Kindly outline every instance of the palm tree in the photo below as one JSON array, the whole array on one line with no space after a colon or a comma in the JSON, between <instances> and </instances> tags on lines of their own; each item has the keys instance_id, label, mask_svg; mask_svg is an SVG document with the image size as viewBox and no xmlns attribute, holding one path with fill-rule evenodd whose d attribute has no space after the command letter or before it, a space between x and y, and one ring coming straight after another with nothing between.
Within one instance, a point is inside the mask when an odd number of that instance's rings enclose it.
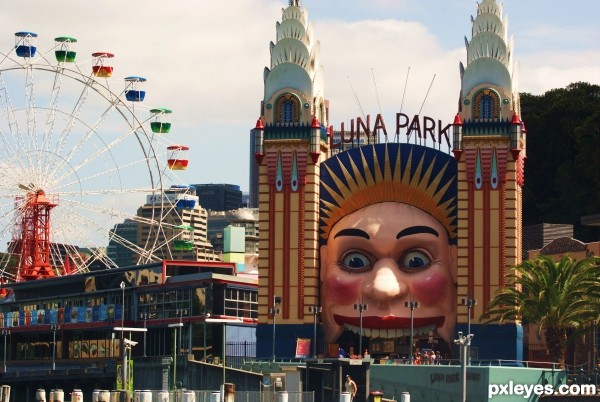
<instances>
[{"instance_id":1,"label":"palm tree","mask_svg":"<svg viewBox=\"0 0 600 402\"><path fill-rule=\"evenodd\" d=\"M501 288L489 304L486 314L490 317L487 322L523 321L540 325L540 330L545 331L547 346L551 359L564 367L566 349L568 340L568 330L582 330L586 324L598 321L600 313L600 258L592 257L576 260L570 256L564 256L558 261L554 261L551 257L542 255L532 260L523 261L520 265L513 267L506 277L506 286Z\"/></svg>"}]
</instances>

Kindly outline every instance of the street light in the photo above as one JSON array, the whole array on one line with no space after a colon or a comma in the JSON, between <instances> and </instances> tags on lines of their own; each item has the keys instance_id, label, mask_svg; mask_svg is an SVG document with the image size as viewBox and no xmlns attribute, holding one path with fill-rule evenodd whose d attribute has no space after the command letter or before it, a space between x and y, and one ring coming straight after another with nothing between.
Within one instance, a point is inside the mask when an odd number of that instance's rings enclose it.
<instances>
[{"instance_id":1,"label":"street light","mask_svg":"<svg viewBox=\"0 0 600 402\"><path fill-rule=\"evenodd\" d=\"M123 329L124 327L125 303L125 282L121 280L120 286L122 293L122 297L121 320L121 333L120 346L122 357L121 383L122 389L127 390L126 383L127 378L126 373L127 368L126 365L127 364Z\"/></svg>"},{"instance_id":2,"label":"street light","mask_svg":"<svg viewBox=\"0 0 600 402\"><path fill-rule=\"evenodd\" d=\"M276 306L281 304L282 300L282 296L274 296L273 299L273 305L270 311L273 317L273 321L272 342L272 360L274 363L275 359L275 351L276 329L276 317L279 313L279 309Z\"/></svg>"},{"instance_id":3,"label":"street light","mask_svg":"<svg viewBox=\"0 0 600 402\"><path fill-rule=\"evenodd\" d=\"M363 330L363 326L362 321L363 311L367 311L368 305L363 303L361 299L361 303L355 304L354 305L354 310L358 310L359 312L360 331L359 342L359 352L358 354L362 356L362 346Z\"/></svg>"},{"instance_id":4,"label":"street light","mask_svg":"<svg viewBox=\"0 0 600 402\"><path fill-rule=\"evenodd\" d=\"M123 335L124 331L129 332L129 339L124 337L122 342L123 350L123 367L126 368L128 359L127 354L127 350L131 350L132 347L137 345L139 343L132 340L132 332L146 332L147 330L146 328L130 327L126 327L120 326L122 327L114 327L113 329L114 333L119 332ZM125 369L122 369L121 372L122 373L123 389L127 391L127 387L124 381L127 381L128 376L123 376L124 372L126 375Z\"/></svg>"},{"instance_id":5,"label":"street light","mask_svg":"<svg viewBox=\"0 0 600 402\"><path fill-rule=\"evenodd\" d=\"M4 355L3 368L3 372L6 372L7 370L7 336L10 335L10 330L6 328L2 328L2 333L4 337Z\"/></svg>"},{"instance_id":6,"label":"street light","mask_svg":"<svg viewBox=\"0 0 600 402\"><path fill-rule=\"evenodd\" d=\"M421 304L417 301L411 300L405 302L405 307L410 308L410 343L409 364L413 364L414 360L413 353L413 348L414 326L414 309L418 308Z\"/></svg>"},{"instance_id":7,"label":"street light","mask_svg":"<svg viewBox=\"0 0 600 402\"><path fill-rule=\"evenodd\" d=\"M51 324L51 329L53 332L53 341L52 360L52 369L53 371L57 368L55 366L56 346L56 331L60 329L60 326L57 324Z\"/></svg>"},{"instance_id":8,"label":"street light","mask_svg":"<svg viewBox=\"0 0 600 402\"><path fill-rule=\"evenodd\" d=\"M470 344L472 336L473 335L469 334L464 337L462 332L458 332L458 339L454 340L454 343L459 345L460 347L461 372L462 388L461 392L462 396L461 401L466 402L467 375L467 362L468 358L467 353L469 352Z\"/></svg>"},{"instance_id":9,"label":"street light","mask_svg":"<svg viewBox=\"0 0 600 402\"><path fill-rule=\"evenodd\" d=\"M313 305L309 306L309 313L312 313L314 317L314 321L313 342L313 357L316 358L317 356L316 350L317 340L317 315L322 312L322 307L316 305Z\"/></svg>"},{"instance_id":10,"label":"street light","mask_svg":"<svg viewBox=\"0 0 600 402\"><path fill-rule=\"evenodd\" d=\"M226 318L209 318L211 314L207 314L205 319L205 323L222 323L223 325L222 353L222 362L223 366L222 377L223 385L226 381L226 364L225 366L226 360L226 323L240 323L244 320L240 317Z\"/></svg>"},{"instance_id":11,"label":"street light","mask_svg":"<svg viewBox=\"0 0 600 402\"><path fill-rule=\"evenodd\" d=\"M144 313L140 313L140 317L144 320L144 326L145 332L144 330L143 347L143 357L147 357L146 348L147 334L146 336L147 328L147 323L146 321L149 315L147 312L142 312Z\"/></svg>"},{"instance_id":12,"label":"street light","mask_svg":"<svg viewBox=\"0 0 600 402\"><path fill-rule=\"evenodd\" d=\"M463 305L467 306L468 312L468 328L467 333L471 338L469 338L468 350L467 359L467 364L470 365L471 363L470 341L472 337L471 330L471 317L470 319L471 314L470 313L472 308L477 304L477 300L470 298L470 297L466 299L464 297L461 301L462 305Z\"/></svg>"},{"instance_id":13,"label":"street light","mask_svg":"<svg viewBox=\"0 0 600 402\"><path fill-rule=\"evenodd\" d=\"M177 351L177 329L183 327L183 323L179 322L180 323L176 323L168 324L169 329L170 328L174 328L173 345L173 391L177 390L176 389L176 366L177 362L176 357L178 353L176 353Z\"/></svg>"}]
</instances>

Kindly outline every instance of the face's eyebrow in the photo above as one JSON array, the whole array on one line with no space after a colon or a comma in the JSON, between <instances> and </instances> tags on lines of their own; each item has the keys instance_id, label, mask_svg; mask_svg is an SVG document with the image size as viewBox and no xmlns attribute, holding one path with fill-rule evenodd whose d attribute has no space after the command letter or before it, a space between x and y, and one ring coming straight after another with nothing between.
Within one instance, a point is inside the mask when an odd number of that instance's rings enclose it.
<instances>
[{"instance_id":1,"label":"face's eyebrow","mask_svg":"<svg viewBox=\"0 0 600 402\"><path fill-rule=\"evenodd\" d=\"M437 237L439 237L439 233L437 231L430 227L426 226L412 226L414 227L409 227L405 229L404 229L397 234L396 239L400 239L402 237L412 235L425 233L426 234L431 234Z\"/></svg>"},{"instance_id":2,"label":"face's eyebrow","mask_svg":"<svg viewBox=\"0 0 600 402\"><path fill-rule=\"evenodd\" d=\"M335 234L334 238L336 238L340 236L352 236L361 237L366 239L370 239L370 236L364 231L359 229L351 228L347 228L349 229L344 229Z\"/></svg>"}]
</instances>

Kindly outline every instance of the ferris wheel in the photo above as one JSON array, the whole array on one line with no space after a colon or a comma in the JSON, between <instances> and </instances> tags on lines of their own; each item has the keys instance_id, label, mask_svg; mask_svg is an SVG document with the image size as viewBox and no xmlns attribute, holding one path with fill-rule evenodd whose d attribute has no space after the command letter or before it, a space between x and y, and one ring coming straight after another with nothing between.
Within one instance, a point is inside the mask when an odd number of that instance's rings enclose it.
<instances>
[{"instance_id":1,"label":"ferris wheel","mask_svg":"<svg viewBox=\"0 0 600 402\"><path fill-rule=\"evenodd\" d=\"M94 52L86 57L76 52L77 40L71 37L57 37L47 49L37 46L38 36L32 32L16 32L14 45L6 51L0 51L0 276L3 281L21 281L87 271L92 265L110 268L124 265L114 255L125 255L128 265L146 263L170 257L170 234L175 231L165 223L163 217L176 207L177 197L165 197L165 190L180 180L173 174L174 161L188 161L182 153L188 148L180 146L173 150L168 141L171 110L162 107L148 108L142 107L146 94L144 77L133 75L118 79L113 65L114 55L109 52Z\"/></svg>"}]
</instances>

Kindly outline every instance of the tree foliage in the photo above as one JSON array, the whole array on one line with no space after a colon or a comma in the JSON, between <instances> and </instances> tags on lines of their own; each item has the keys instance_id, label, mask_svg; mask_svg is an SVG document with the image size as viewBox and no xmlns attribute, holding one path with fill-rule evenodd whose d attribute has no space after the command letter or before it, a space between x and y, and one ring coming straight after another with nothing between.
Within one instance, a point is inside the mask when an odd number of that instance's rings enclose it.
<instances>
[{"instance_id":1,"label":"tree foliage","mask_svg":"<svg viewBox=\"0 0 600 402\"><path fill-rule=\"evenodd\" d=\"M598 153L600 146L600 86L579 82L560 89L554 89L538 96L525 93L521 94L522 119L527 128L527 157L525 165L525 180L523 202L524 224L555 223L573 224L575 231L575 237L585 242L597 241L600 236L600 230L596 228L584 228L579 224L582 216L600 213L600 157Z\"/></svg>"},{"instance_id":2,"label":"tree foliage","mask_svg":"<svg viewBox=\"0 0 600 402\"><path fill-rule=\"evenodd\" d=\"M576 260L570 256L564 256L558 263L548 256L539 256L532 260L527 260L512 268L506 279L512 284L501 289L488 305L487 313L491 317L488 322L522 321L539 325L545 333L549 353L553 361L564 365L569 330L575 330L574 334L585 325L598 320L600 309L600 257L590 257L580 260Z\"/></svg>"}]
</instances>

